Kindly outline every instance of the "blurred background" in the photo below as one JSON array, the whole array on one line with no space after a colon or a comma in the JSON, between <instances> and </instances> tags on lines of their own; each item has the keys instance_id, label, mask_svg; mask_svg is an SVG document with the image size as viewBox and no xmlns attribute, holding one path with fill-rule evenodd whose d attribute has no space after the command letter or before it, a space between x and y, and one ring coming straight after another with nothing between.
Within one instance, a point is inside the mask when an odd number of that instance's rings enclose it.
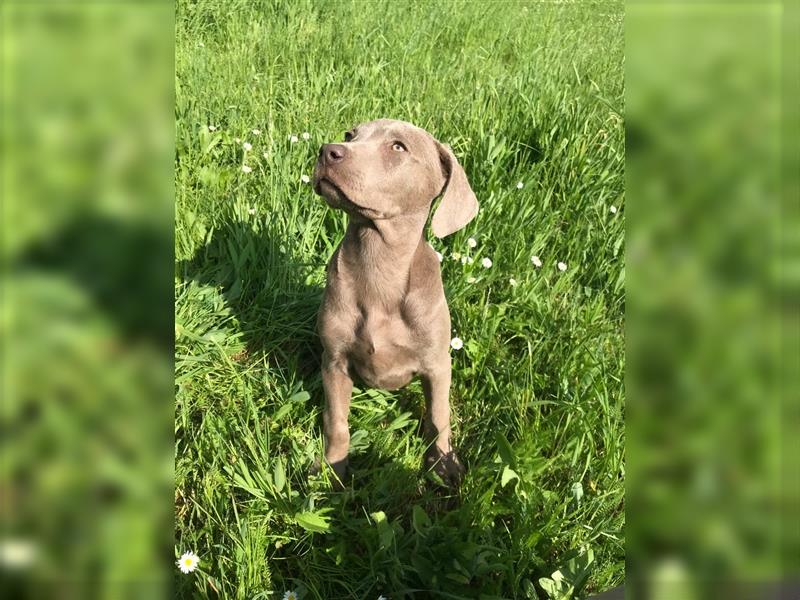
<instances>
[{"instance_id":1,"label":"blurred background","mask_svg":"<svg viewBox=\"0 0 800 600\"><path fill-rule=\"evenodd\" d=\"M0 10L2 33L2 371L0 503L0 584L9 597L168 597L174 562L172 538L173 479L173 62L174 6L166 4L47 3L4 2ZM626 19L628 291L628 589L630 597L667 599L769 597L760 583L797 579L800 559L800 428L798 424L798 288L800 284L798 208L798 19L794 3L629 3Z\"/></svg>"},{"instance_id":2,"label":"blurred background","mask_svg":"<svg viewBox=\"0 0 800 600\"><path fill-rule=\"evenodd\" d=\"M173 421L173 265L173 7L170 3L4 2L0 11L2 30L2 257L2 470L0 476L0 595L7 598L115 598L164 596L174 565L172 537Z\"/></svg>"},{"instance_id":3,"label":"blurred background","mask_svg":"<svg viewBox=\"0 0 800 600\"><path fill-rule=\"evenodd\" d=\"M636 598L776 598L777 590L761 584L798 578L798 521L797 320L798 263L797 24L795 8L776 2L714 2L710 3L630 2L626 14L627 326L628 392L627 587Z\"/></svg>"}]
</instances>

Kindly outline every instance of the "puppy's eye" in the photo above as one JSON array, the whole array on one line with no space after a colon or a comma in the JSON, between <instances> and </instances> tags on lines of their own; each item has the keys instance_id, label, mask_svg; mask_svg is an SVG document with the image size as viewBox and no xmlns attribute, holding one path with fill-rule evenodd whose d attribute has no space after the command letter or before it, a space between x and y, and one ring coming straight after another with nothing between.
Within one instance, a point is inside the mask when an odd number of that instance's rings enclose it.
<instances>
[{"instance_id":1,"label":"puppy's eye","mask_svg":"<svg viewBox=\"0 0 800 600\"><path fill-rule=\"evenodd\" d=\"M351 141L352 140L354 136L353 136L352 132L348 131L349 132L345 132L344 137L344 141L347 142Z\"/></svg>"},{"instance_id":2,"label":"puppy's eye","mask_svg":"<svg viewBox=\"0 0 800 600\"><path fill-rule=\"evenodd\" d=\"M392 150L399 152L406 152L407 150L406 146L403 143L399 141L395 141L392 146Z\"/></svg>"}]
</instances>

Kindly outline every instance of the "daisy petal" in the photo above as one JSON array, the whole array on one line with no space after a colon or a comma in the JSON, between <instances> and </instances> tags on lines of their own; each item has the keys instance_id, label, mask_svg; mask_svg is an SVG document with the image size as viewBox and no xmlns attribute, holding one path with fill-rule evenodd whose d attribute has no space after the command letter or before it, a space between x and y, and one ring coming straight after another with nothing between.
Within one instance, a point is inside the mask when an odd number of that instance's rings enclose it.
<instances>
[{"instance_id":1,"label":"daisy petal","mask_svg":"<svg viewBox=\"0 0 800 600\"><path fill-rule=\"evenodd\" d=\"M184 574L194 571L198 565L200 561L198 556L193 552L189 551L184 553L177 562L179 568Z\"/></svg>"}]
</instances>

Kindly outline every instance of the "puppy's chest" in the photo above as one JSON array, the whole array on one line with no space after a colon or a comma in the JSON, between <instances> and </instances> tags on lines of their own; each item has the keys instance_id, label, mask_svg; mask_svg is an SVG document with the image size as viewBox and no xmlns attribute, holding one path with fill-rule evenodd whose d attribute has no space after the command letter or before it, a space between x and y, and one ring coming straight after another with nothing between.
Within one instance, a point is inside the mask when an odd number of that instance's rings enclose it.
<instances>
[{"instance_id":1,"label":"puppy's chest","mask_svg":"<svg viewBox=\"0 0 800 600\"><path fill-rule=\"evenodd\" d=\"M407 351L414 351L414 338L412 330L404 318L402 312L398 309L397 311L387 312L360 312L354 332L353 349L362 356L374 356L388 352Z\"/></svg>"},{"instance_id":2,"label":"puppy's chest","mask_svg":"<svg viewBox=\"0 0 800 600\"><path fill-rule=\"evenodd\" d=\"M417 342L410 328L399 313L363 314L354 332L354 338L349 349L350 361L362 378L371 386L392 389L403 386L420 368L420 354Z\"/></svg>"}]
</instances>

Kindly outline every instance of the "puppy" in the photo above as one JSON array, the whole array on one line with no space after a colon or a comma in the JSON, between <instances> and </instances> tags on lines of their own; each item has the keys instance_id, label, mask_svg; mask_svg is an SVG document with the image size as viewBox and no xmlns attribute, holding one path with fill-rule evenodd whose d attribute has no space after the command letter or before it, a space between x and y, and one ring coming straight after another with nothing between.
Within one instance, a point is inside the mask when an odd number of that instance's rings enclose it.
<instances>
[{"instance_id":1,"label":"puppy","mask_svg":"<svg viewBox=\"0 0 800 600\"><path fill-rule=\"evenodd\" d=\"M322 145L313 176L314 190L331 206L347 213L349 227L327 266L327 283L318 320L318 329L323 346L322 373L326 404L323 416L326 460L342 483L345 476L349 443L348 415L354 376L371 387L394 390L404 386L415 376L420 376L427 404L424 426L425 436L430 445L425 458L426 467L433 468L450 486L459 483L464 470L451 446L449 391L451 380L450 340L451 323L436 252L426 241L424 230L433 201L441 195L441 201L431 220L432 233L440 239L462 228L477 215L478 203L465 174L450 148L434 139L429 133L407 122L383 119L357 126L345 134L344 143Z\"/></svg>"}]
</instances>

